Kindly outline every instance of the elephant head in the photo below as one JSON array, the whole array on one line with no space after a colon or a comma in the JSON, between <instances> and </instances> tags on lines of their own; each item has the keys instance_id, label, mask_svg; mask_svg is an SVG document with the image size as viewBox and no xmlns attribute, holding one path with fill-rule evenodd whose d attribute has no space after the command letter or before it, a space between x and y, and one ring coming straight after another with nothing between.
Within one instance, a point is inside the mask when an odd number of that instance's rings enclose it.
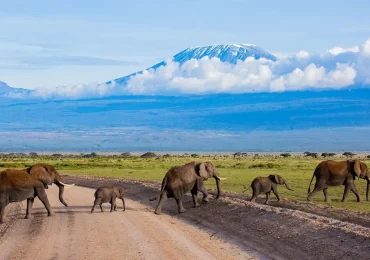
<instances>
[{"instance_id":1,"label":"elephant head","mask_svg":"<svg viewBox=\"0 0 370 260\"><path fill-rule=\"evenodd\" d=\"M113 190L117 197L122 200L123 206L123 211L125 211L125 201L123 195L124 195L124 191L122 187L113 187Z\"/></svg>"},{"instance_id":2,"label":"elephant head","mask_svg":"<svg viewBox=\"0 0 370 260\"><path fill-rule=\"evenodd\" d=\"M211 162L203 162L197 165L199 167L197 171L198 175L204 179L205 180L207 180L209 178L214 178L216 182L217 190L217 194L216 198L218 199L220 196L220 180L224 180L227 178L220 178L218 172Z\"/></svg>"},{"instance_id":3,"label":"elephant head","mask_svg":"<svg viewBox=\"0 0 370 260\"><path fill-rule=\"evenodd\" d=\"M370 186L370 172L366 164L357 160L353 160L355 161L347 161L353 163L353 167L354 179L357 175L358 178L361 178L367 180L366 199L368 202L368 198Z\"/></svg>"},{"instance_id":4,"label":"elephant head","mask_svg":"<svg viewBox=\"0 0 370 260\"><path fill-rule=\"evenodd\" d=\"M277 175L269 175L269 179L273 182L277 184L284 185L285 185L287 189L292 191L294 190L290 188L287 183L281 176L276 174Z\"/></svg>"},{"instance_id":5,"label":"elephant head","mask_svg":"<svg viewBox=\"0 0 370 260\"><path fill-rule=\"evenodd\" d=\"M47 164L37 164L25 169L34 179L38 180L43 183L45 188L48 188L48 185L52 185L52 183L54 183L58 186L59 190L59 199L64 206L68 206L64 199L63 200L64 187L69 187L74 185L75 184L70 185L63 183L60 175L54 167L54 166Z\"/></svg>"},{"instance_id":6,"label":"elephant head","mask_svg":"<svg viewBox=\"0 0 370 260\"><path fill-rule=\"evenodd\" d=\"M114 192L119 199L123 199L123 196L124 192L122 188L120 187L113 187Z\"/></svg>"}]
</instances>

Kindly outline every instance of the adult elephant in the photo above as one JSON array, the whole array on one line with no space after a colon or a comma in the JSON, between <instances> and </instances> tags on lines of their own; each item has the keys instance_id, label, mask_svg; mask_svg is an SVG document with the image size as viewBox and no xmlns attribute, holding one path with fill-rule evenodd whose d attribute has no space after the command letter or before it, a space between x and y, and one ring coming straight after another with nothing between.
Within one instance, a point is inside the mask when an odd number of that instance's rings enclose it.
<instances>
[{"instance_id":1,"label":"adult elephant","mask_svg":"<svg viewBox=\"0 0 370 260\"><path fill-rule=\"evenodd\" d=\"M330 202L328 197L327 190L329 186L337 186L344 185L345 189L343 195L342 202L346 200L350 189L357 197L357 202L360 202L360 196L354 184L355 177L361 178L367 180L366 199L367 201L368 199L370 184L370 172L368 169L366 164L358 160L336 161L331 160L327 160L322 162L317 166L315 170L308 189L308 195L307 200L310 201L312 200L312 196L319 191L323 190L326 202ZM313 191L311 193L310 190L311 184L314 177L316 177L316 181L315 186Z\"/></svg>"},{"instance_id":2,"label":"adult elephant","mask_svg":"<svg viewBox=\"0 0 370 260\"><path fill-rule=\"evenodd\" d=\"M47 164L39 163L41 164L36 164L28 168L27 168L23 170L27 172L35 179L41 181L46 189L48 188L48 185L52 185L52 183L56 184L58 186L59 190L59 199L61 203L67 207L68 205L63 198L64 188L67 187L73 186L75 184L69 185L64 183L60 175L54 166Z\"/></svg>"},{"instance_id":3,"label":"adult elephant","mask_svg":"<svg viewBox=\"0 0 370 260\"><path fill-rule=\"evenodd\" d=\"M29 174L25 170L8 169L0 172L0 223L3 223L4 220L5 208L9 203L16 202L20 202L27 199L26 219L30 217L33 203L35 197L38 197L44 205L48 212L49 216L53 215L45 190L44 184L40 181L35 179Z\"/></svg>"},{"instance_id":4,"label":"adult elephant","mask_svg":"<svg viewBox=\"0 0 370 260\"><path fill-rule=\"evenodd\" d=\"M211 177L215 179L217 188L217 194L216 198L218 199L220 195L220 179L219 174L216 169L211 162L191 162L184 165L172 167L166 174L162 182L159 202L155 211L155 214L161 214L161 209L164 203L167 198L175 198L178 206L178 212L181 213L186 212L186 210L183 206L183 197L185 193L191 191L193 202L195 207L199 206L197 199L197 192L200 191L203 193L203 201L208 202L208 194L207 190L204 185L203 181Z\"/></svg>"}]
</instances>

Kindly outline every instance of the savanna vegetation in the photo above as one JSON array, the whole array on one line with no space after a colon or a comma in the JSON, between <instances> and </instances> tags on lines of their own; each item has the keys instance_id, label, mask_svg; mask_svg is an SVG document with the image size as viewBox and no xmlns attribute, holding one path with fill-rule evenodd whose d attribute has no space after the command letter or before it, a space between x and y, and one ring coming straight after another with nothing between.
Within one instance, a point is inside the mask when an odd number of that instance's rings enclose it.
<instances>
[{"instance_id":1,"label":"savanna vegetation","mask_svg":"<svg viewBox=\"0 0 370 260\"><path fill-rule=\"evenodd\" d=\"M168 169L173 166L183 164L193 160L198 161L210 161L216 166L222 178L227 176L227 180L222 181L222 190L240 193L244 190L243 185L248 186L256 176L267 176L271 174L281 174L294 191L289 191L283 186L278 187L282 198L301 201L306 201L307 189L316 165L323 160L331 159L340 160L347 160L347 155L333 157L326 153L322 155L312 154L298 156L285 154L270 156L254 154L210 155L206 156L197 154L172 155L168 154L160 156L153 153L147 153L142 156L132 156L129 152L115 155L103 156L95 153L75 155L67 155L55 154L46 156L34 153L30 154L0 154L0 169L7 168L20 168L27 167L40 162L52 164L63 174L111 177L135 180L152 181L160 182ZM329 188L329 196L332 201L331 206L366 212L370 212L370 203L365 200L366 181L361 179L355 183L363 202L357 203L354 194L350 193L347 202L341 203L344 186ZM313 203L328 205L324 200L323 192L319 192L314 198ZM207 188L215 188L215 183L212 179L206 182ZM365 155L360 159L370 167L370 159ZM246 194L251 194L250 188ZM276 199L272 194L272 200Z\"/></svg>"}]
</instances>

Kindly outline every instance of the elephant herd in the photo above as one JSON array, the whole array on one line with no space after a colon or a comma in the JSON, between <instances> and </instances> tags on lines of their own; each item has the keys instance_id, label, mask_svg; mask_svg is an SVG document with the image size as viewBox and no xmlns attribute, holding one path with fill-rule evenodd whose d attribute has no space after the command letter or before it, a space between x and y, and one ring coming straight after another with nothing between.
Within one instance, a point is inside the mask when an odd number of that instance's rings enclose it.
<instances>
[{"instance_id":1,"label":"elephant herd","mask_svg":"<svg viewBox=\"0 0 370 260\"><path fill-rule=\"evenodd\" d=\"M59 188L59 199L62 204L68 206L63 197L64 187L74 186L63 183L61 177L57 171L53 166L46 164L37 164L21 170L13 169L4 170L0 172L0 223L3 223L4 214L5 208L9 203L27 200L26 218L30 218L33 201L36 196L41 200L47 210L49 216L53 214L45 191L52 183L56 184ZM200 205L197 200L198 191L202 193L204 202L208 202L208 192L203 182L210 178L214 178L216 183L217 191L216 199L220 198L220 181L227 178L221 178L217 170L211 162L196 162L192 161L184 165L171 167L163 178L160 192L158 205L155 210L155 214L161 214L162 207L167 198L173 198L176 200L179 214L187 211L183 206L183 198L186 192L190 192L192 196L194 207L198 207ZM366 201L368 199L370 184L370 172L365 163L358 160L335 161L331 160L320 162L314 172L308 190L308 195L307 200L311 201L314 194L322 190L325 197L325 201L329 202L327 191L329 186L345 185L342 201L346 200L349 191L352 191L356 196L358 202L360 202L360 196L354 184L355 177L367 180ZM271 191L274 193L278 201L281 199L277 189L277 185L285 185L287 189L292 190L284 179L279 175L270 175L267 177L258 177L253 180L250 186L253 191L250 201L254 202L259 194L266 193L266 198L265 203L268 204ZM122 187L101 187L96 190L94 204L90 212L94 212L94 208L99 205L102 212L103 211L102 204L108 202L111 204L111 211L116 210L116 198L122 199L123 205L123 210L125 210L124 192ZM312 193L310 190L311 184L315 176L316 182Z\"/></svg>"}]
</instances>

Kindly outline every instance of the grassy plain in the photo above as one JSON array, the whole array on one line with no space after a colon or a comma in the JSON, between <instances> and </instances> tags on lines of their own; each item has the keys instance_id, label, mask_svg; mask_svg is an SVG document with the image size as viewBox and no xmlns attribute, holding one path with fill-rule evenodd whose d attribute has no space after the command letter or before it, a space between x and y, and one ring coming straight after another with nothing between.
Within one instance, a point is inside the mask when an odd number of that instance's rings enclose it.
<instances>
[{"instance_id":1,"label":"grassy plain","mask_svg":"<svg viewBox=\"0 0 370 260\"><path fill-rule=\"evenodd\" d=\"M266 157L245 157L237 158L222 156L209 156L205 158L178 157L160 158L146 158L132 157L128 158L110 157L97 157L93 158L71 157L53 158L49 156L33 158L0 158L0 168L20 168L29 166L40 162L52 164L63 174L111 177L135 180L147 180L160 182L168 169L173 166L183 164L193 160L200 161L210 161L216 166L220 173L221 177L227 177L227 180L222 181L222 190L240 193L244 190L243 185L249 186L250 182L256 177L261 176L267 176L270 174L278 174L282 175L294 191L289 191L283 186L279 186L279 191L282 197L297 201L306 201L307 191L314 170L316 166L324 158L314 158L300 157L296 158ZM345 187L329 187L329 196L332 201L331 206L365 212L370 212L370 202L365 201L366 181L361 179L355 183L363 200L361 203L357 203L353 193L349 194L348 201L344 203L340 202ZM323 201L324 197L322 191L314 197L314 203L318 204L329 205ZM215 184L213 180L208 180L206 184L208 188L215 188ZM361 159L366 163L370 166L370 159ZM248 189L247 194L252 192ZM345 160L341 159L336 158L336 160ZM275 199L272 194L272 199Z\"/></svg>"}]
</instances>

